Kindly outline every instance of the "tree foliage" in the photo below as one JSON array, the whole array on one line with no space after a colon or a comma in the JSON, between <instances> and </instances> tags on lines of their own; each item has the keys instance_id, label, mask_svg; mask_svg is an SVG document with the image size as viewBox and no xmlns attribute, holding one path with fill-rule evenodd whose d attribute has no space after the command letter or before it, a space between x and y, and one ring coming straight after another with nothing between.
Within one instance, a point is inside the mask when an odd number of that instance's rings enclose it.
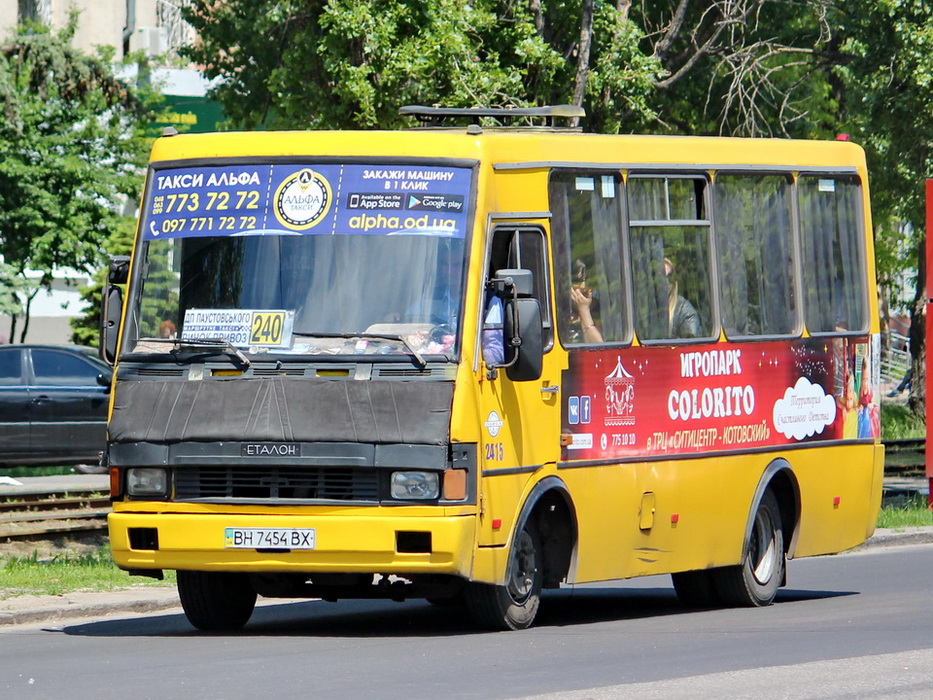
<instances>
[{"instance_id":1,"label":"tree foliage","mask_svg":"<svg viewBox=\"0 0 933 700\"><path fill-rule=\"evenodd\" d=\"M232 0L219 5L211 0L193 0L185 15L199 33L200 42L187 53L211 77L224 79L216 93L235 127L346 128L393 128L408 124L397 112L403 104L442 104L446 106L522 106L573 102L578 71L583 6L589 5L590 36L583 89L592 120L612 126L623 115L652 118L647 99L662 66L639 47L645 36L618 6L586 0L517 2L445 0L284 0Z\"/></svg>"},{"instance_id":2,"label":"tree foliage","mask_svg":"<svg viewBox=\"0 0 933 700\"><path fill-rule=\"evenodd\" d=\"M99 342L102 294L108 283L109 264L105 264L102 268L98 269L87 286L79 288L82 301L86 304L86 312L82 315L69 319L72 332L71 342L80 345L97 347ZM127 255L131 254L136 225L136 218L122 216L103 244L103 248L108 255Z\"/></svg>"},{"instance_id":3,"label":"tree foliage","mask_svg":"<svg viewBox=\"0 0 933 700\"><path fill-rule=\"evenodd\" d=\"M714 0L703 3L680 0L654 3L598 2L591 0L229 0L192 0L185 12L200 39L187 53L212 78L223 78L215 93L238 128L392 128L405 124L397 109L404 104L440 104L444 106L522 106L569 103L586 106L590 131L650 130L787 135L787 126L803 121L818 85L810 79L817 50L830 39L825 15L829 0Z\"/></svg>"},{"instance_id":4,"label":"tree foliage","mask_svg":"<svg viewBox=\"0 0 933 700\"><path fill-rule=\"evenodd\" d=\"M879 267L879 282L890 287L896 278L912 268L915 272L915 290L910 307L913 366L910 406L917 414L923 411L925 380L925 308L926 297L924 180L933 175L933 112L930 105L933 92L933 4L925 0L879 0L868 4L847 0L840 5L839 19L845 39L840 48L840 79L846 87L844 116L858 134L857 139L866 146L872 180L872 199Z\"/></svg>"},{"instance_id":5,"label":"tree foliage","mask_svg":"<svg viewBox=\"0 0 933 700\"><path fill-rule=\"evenodd\" d=\"M142 132L148 121L149 103L144 93L115 77L106 57L90 57L69 46L76 27L75 14L59 34L37 24L22 25L0 48L0 248L8 277L24 278L26 270L42 273L39 286L50 287L54 268L92 269L100 264L102 243L121 218L117 208L124 196L137 191L147 144ZM14 329L19 315L26 315L21 338L28 327L28 313L13 313Z\"/></svg>"}]
</instances>

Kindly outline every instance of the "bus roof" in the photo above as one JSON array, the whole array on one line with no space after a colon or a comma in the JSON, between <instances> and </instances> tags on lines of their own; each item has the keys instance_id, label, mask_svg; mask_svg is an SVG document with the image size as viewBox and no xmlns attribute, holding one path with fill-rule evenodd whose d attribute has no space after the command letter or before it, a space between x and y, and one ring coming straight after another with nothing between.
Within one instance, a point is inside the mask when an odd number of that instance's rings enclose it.
<instances>
[{"instance_id":1,"label":"bus roof","mask_svg":"<svg viewBox=\"0 0 933 700\"><path fill-rule=\"evenodd\" d=\"M807 140L651 135L612 135L514 128L482 130L478 133L468 133L467 129L418 129L391 131L287 131L225 132L163 136L156 141L151 152L151 162L197 159L261 158L276 157L374 159L378 161L418 158L469 159L504 168L535 168L602 165L620 169L644 166L684 166L702 169L743 166L768 166L783 170L801 168L838 169L865 169L865 157L862 148L852 142Z\"/></svg>"}]
</instances>

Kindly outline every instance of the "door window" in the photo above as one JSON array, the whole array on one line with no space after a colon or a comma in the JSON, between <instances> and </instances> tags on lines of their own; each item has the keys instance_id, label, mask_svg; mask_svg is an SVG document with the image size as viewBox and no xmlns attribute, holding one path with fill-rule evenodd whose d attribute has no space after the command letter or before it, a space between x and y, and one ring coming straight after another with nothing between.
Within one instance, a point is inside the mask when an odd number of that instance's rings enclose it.
<instances>
[{"instance_id":1,"label":"door window","mask_svg":"<svg viewBox=\"0 0 933 700\"><path fill-rule=\"evenodd\" d=\"M51 350L32 350L32 358L36 385L59 386L80 386L95 385L97 377L101 370L89 362L67 353Z\"/></svg>"},{"instance_id":2,"label":"door window","mask_svg":"<svg viewBox=\"0 0 933 700\"><path fill-rule=\"evenodd\" d=\"M0 350L0 386L17 386L22 384L22 349L11 349Z\"/></svg>"},{"instance_id":3,"label":"door window","mask_svg":"<svg viewBox=\"0 0 933 700\"><path fill-rule=\"evenodd\" d=\"M539 227L499 227L494 231L491 246L488 275L492 277L498 269L526 269L531 271L533 276L533 285L532 296L540 301L543 329L543 346L545 350L551 347L553 340L553 330L551 321L548 288L549 283L546 245L543 233Z\"/></svg>"}]
</instances>

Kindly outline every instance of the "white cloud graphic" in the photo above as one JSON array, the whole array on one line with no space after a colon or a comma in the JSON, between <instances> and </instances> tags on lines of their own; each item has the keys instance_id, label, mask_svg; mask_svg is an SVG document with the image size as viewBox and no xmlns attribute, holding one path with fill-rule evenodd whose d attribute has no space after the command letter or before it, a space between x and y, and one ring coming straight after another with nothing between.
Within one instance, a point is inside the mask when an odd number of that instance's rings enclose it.
<instances>
[{"instance_id":1,"label":"white cloud graphic","mask_svg":"<svg viewBox=\"0 0 933 700\"><path fill-rule=\"evenodd\" d=\"M776 401L773 410L773 422L776 429L788 438L800 440L821 432L836 419L836 403L833 397L825 394L822 385L814 385L806 377L800 377L794 386L787 388L782 398Z\"/></svg>"}]
</instances>

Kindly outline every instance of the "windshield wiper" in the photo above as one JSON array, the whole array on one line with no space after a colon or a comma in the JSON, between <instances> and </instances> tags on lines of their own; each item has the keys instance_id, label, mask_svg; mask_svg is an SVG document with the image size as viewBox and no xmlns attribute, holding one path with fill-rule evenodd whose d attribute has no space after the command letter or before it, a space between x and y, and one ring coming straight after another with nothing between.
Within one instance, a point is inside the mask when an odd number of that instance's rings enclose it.
<instances>
[{"instance_id":1,"label":"windshield wiper","mask_svg":"<svg viewBox=\"0 0 933 700\"><path fill-rule=\"evenodd\" d=\"M405 347L416 360L422 369L426 368L427 362L417 350L411 345L407 339L400 335L392 334L382 334L361 332L351 333L322 333L294 331L293 335L302 337L323 338L350 339L381 339L394 341L399 343Z\"/></svg>"},{"instance_id":2,"label":"windshield wiper","mask_svg":"<svg viewBox=\"0 0 933 700\"><path fill-rule=\"evenodd\" d=\"M212 350L218 353L234 356L245 368L250 367L252 363L243 352L234 346L227 340L223 338L153 338L147 337L138 339L139 342L165 343L179 346L171 351L176 357L181 353L184 346L188 346L208 351ZM203 352L200 354L211 354Z\"/></svg>"}]
</instances>

